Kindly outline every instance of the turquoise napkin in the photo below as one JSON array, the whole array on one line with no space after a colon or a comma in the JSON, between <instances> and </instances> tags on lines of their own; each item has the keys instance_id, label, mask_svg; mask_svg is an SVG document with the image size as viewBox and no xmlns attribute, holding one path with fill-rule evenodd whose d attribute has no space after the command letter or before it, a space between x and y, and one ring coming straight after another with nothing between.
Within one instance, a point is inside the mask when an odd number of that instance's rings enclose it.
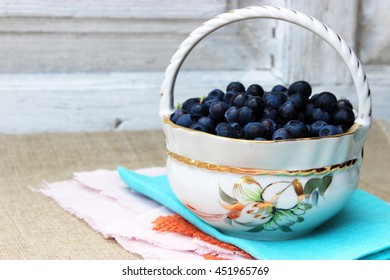
<instances>
[{"instance_id":1,"label":"turquoise napkin","mask_svg":"<svg viewBox=\"0 0 390 280\"><path fill-rule=\"evenodd\" d=\"M333 218L303 238L293 240L268 242L249 240L230 236L222 233L201 220L191 212L176 198L171 189L166 176L151 177L138 174L119 166L118 171L121 178L130 188L160 203L183 217L204 232L220 240L237 246L250 254L257 259L272 260L351 260L355 259L378 260L390 260L390 206L385 202L361 190L357 190L345 208Z\"/></svg>"}]
</instances>

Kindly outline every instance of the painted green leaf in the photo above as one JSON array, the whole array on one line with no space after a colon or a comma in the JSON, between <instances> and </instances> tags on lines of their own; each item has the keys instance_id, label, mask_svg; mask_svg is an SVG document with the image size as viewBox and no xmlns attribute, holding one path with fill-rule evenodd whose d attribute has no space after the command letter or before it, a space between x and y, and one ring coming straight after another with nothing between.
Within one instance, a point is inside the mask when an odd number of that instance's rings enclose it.
<instances>
[{"instance_id":1,"label":"painted green leaf","mask_svg":"<svg viewBox=\"0 0 390 280\"><path fill-rule=\"evenodd\" d=\"M309 199L312 192L316 189L318 189L322 197L329 186L332 180L332 175L328 175L321 178L315 178L311 179L305 184L304 191L304 195L307 200Z\"/></svg>"},{"instance_id":2,"label":"painted green leaf","mask_svg":"<svg viewBox=\"0 0 390 280\"><path fill-rule=\"evenodd\" d=\"M255 202L262 201L261 196L261 191L257 192L247 189L245 189L244 192L245 200L249 202Z\"/></svg>"},{"instance_id":3,"label":"painted green leaf","mask_svg":"<svg viewBox=\"0 0 390 280\"><path fill-rule=\"evenodd\" d=\"M312 205L310 204L307 203L303 204L303 205L306 210L308 210L312 208Z\"/></svg>"},{"instance_id":4,"label":"painted green leaf","mask_svg":"<svg viewBox=\"0 0 390 280\"><path fill-rule=\"evenodd\" d=\"M322 197L324 196L325 192L330 185L332 181L332 175L328 175L324 177L323 178L323 184L318 188L319 192Z\"/></svg>"},{"instance_id":5,"label":"painted green leaf","mask_svg":"<svg viewBox=\"0 0 390 280\"><path fill-rule=\"evenodd\" d=\"M297 220L297 216L296 216L289 211L277 211L274 216L274 222L280 226L290 226L294 224Z\"/></svg>"},{"instance_id":6,"label":"painted green leaf","mask_svg":"<svg viewBox=\"0 0 390 280\"><path fill-rule=\"evenodd\" d=\"M286 226L281 226L280 229L284 232L292 232L292 229L290 227Z\"/></svg>"},{"instance_id":7,"label":"painted green leaf","mask_svg":"<svg viewBox=\"0 0 390 280\"><path fill-rule=\"evenodd\" d=\"M263 229L268 231L272 231L277 229L279 228L279 224L278 226L273 219L272 220L265 224L263 224Z\"/></svg>"},{"instance_id":8,"label":"painted green leaf","mask_svg":"<svg viewBox=\"0 0 390 280\"><path fill-rule=\"evenodd\" d=\"M303 222L304 220L304 218L300 216L298 216L298 218L297 222Z\"/></svg>"},{"instance_id":9,"label":"painted green leaf","mask_svg":"<svg viewBox=\"0 0 390 280\"><path fill-rule=\"evenodd\" d=\"M253 228L249 230L246 231L248 232L259 232L263 230L264 229L262 225L260 225L258 226Z\"/></svg>"},{"instance_id":10,"label":"painted green leaf","mask_svg":"<svg viewBox=\"0 0 390 280\"><path fill-rule=\"evenodd\" d=\"M223 191L219 185L219 195L221 199L225 202L229 204L236 204L238 201L234 198L230 196Z\"/></svg>"}]
</instances>

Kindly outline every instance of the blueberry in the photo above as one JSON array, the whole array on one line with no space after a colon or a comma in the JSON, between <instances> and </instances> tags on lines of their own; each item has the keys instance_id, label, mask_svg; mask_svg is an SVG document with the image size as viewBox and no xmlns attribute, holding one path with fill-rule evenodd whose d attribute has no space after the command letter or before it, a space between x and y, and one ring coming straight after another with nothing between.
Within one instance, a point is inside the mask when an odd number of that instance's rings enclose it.
<instances>
[{"instance_id":1,"label":"blueberry","mask_svg":"<svg viewBox=\"0 0 390 280\"><path fill-rule=\"evenodd\" d=\"M296 107L294 103L290 101L287 101L281 105L278 110L279 115L282 120L286 122L296 119L299 115L299 112Z\"/></svg>"},{"instance_id":2,"label":"blueberry","mask_svg":"<svg viewBox=\"0 0 390 280\"><path fill-rule=\"evenodd\" d=\"M215 129L216 135L224 137L234 138L235 136L235 131L233 127L227 123L223 122L222 122L218 124Z\"/></svg>"},{"instance_id":3,"label":"blueberry","mask_svg":"<svg viewBox=\"0 0 390 280\"><path fill-rule=\"evenodd\" d=\"M190 98L185 101L184 101L182 105L182 109L187 110L185 111L189 112L191 108L194 104L199 104L200 102L200 98Z\"/></svg>"},{"instance_id":4,"label":"blueberry","mask_svg":"<svg viewBox=\"0 0 390 280\"><path fill-rule=\"evenodd\" d=\"M203 116L207 116L208 112L208 110L205 104L197 103L199 104L193 104L191 107L189 112L193 117L198 118L202 117Z\"/></svg>"},{"instance_id":5,"label":"blueberry","mask_svg":"<svg viewBox=\"0 0 390 280\"><path fill-rule=\"evenodd\" d=\"M246 93L242 92L236 92L232 97L230 101L230 105L233 106L235 106L239 108L244 106L245 103L248 98L248 95Z\"/></svg>"},{"instance_id":6,"label":"blueberry","mask_svg":"<svg viewBox=\"0 0 390 280\"><path fill-rule=\"evenodd\" d=\"M232 91L228 91L224 96L222 101L228 104L230 104L232 98L236 92Z\"/></svg>"},{"instance_id":7,"label":"blueberry","mask_svg":"<svg viewBox=\"0 0 390 280\"><path fill-rule=\"evenodd\" d=\"M193 117L192 118L191 114L183 114L185 115L180 116L177 121L176 123L177 125L189 128L191 125L195 123Z\"/></svg>"},{"instance_id":8,"label":"blueberry","mask_svg":"<svg viewBox=\"0 0 390 280\"><path fill-rule=\"evenodd\" d=\"M332 125L326 125L319 131L319 135L320 137L327 136L335 135L343 133L342 129L340 127Z\"/></svg>"},{"instance_id":9,"label":"blueberry","mask_svg":"<svg viewBox=\"0 0 390 280\"><path fill-rule=\"evenodd\" d=\"M235 122L233 123L230 124L230 125L234 130L234 138L242 138L243 136L243 130L242 126Z\"/></svg>"},{"instance_id":10,"label":"blueberry","mask_svg":"<svg viewBox=\"0 0 390 280\"><path fill-rule=\"evenodd\" d=\"M296 106L298 110L303 111L305 109L307 101L307 99L303 94L299 93L294 93L290 95L289 95L287 99L288 100L293 102Z\"/></svg>"},{"instance_id":11,"label":"blueberry","mask_svg":"<svg viewBox=\"0 0 390 280\"><path fill-rule=\"evenodd\" d=\"M266 131L265 132L264 138L269 139L271 139L273 134L275 131L277 127L276 123L271 119L261 119L260 122L265 128Z\"/></svg>"},{"instance_id":12,"label":"blueberry","mask_svg":"<svg viewBox=\"0 0 390 280\"><path fill-rule=\"evenodd\" d=\"M351 110L353 110L353 107L350 101L346 99L341 99L339 100L338 100L333 108L333 111L335 111L342 108L346 107L350 109Z\"/></svg>"},{"instance_id":13,"label":"blueberry","mask_svg":"<svg viewBox=\"0 0 390 280\"><path fill-rule=\"evenodd\" d=\"M266 105L266 107L270 107L276 109L277 109L287 100L287 96L285 93L281 92L271 92L264 97L264 98Z\"/></svg>"},{"instance_id":14,"label":"blueberry","mask_svg":"<svg viewBox=\"0 0 390 280\"><path fill-rule=\"evenodd\" d=\"M206 130L206 132L213 133L215 129L215 126L213 121L208 117L200 117L197 123L203 126Z\"/></svg>"},{"instance_id":15,"label":"blueberry","mask_svg":"<svg viewBox=\"0 0 390 280\"><path fill-rule=\"evenodd\" d=\"M249 95L262 97L264 95L264 91L262 87L260 85L256 84L251 84L253 85L250 85L247 89L246 93Z\"/></svg>"},{"instance_id":16,"label":"blueberry","mask_svg":"<svg viewBox=\"0 0 390 280\"><path fill-rule=\"evenodd\" d=\"M309 136L309 132L306 125L303 123L297 120L293 120L289 121L284 127L290 134L292 139L293 138L302 138L307 137Z\"/></svg>"},{"instance_id":17,"label":"blueberry","mask_svg":"<svg viewBox=\"0 0 390 280\"><path fill-rule=\"evenodd\" d=\"M310 135L314 137L318 137L319 136L319 132L323 127L328 125L328 123L322 120L320 120L315 122L310 125Z\"/></svg>"},{"instance_id":18,"label":"blueberry","mask_svg":"<svg viewBox=\"0 0 390 280\"><path fill-rule=\"evenodd\" d=\"M230 91L239 92L245 92L245 88L243 84L239 82L231 82L227 87L226 92Z\"/></svg>"},{"instance_id":19,"label":"blueberry","mask_svg":"<svg viewBox=\"0 0 390 280\"><path fill-rule=\"evenodd\" d=\"M288 90L285 86L281 85L276 85L272 88L271 92L286 92Z\"/></svg>"},{"instance_id":20,"label":"blueberry","mask_svg":"<svg viewBox=\"0 0 390 280\"><path fill-rule=\"evenodd\" d=\"M245 125L243 131L245 140L246 139L251 139L260 138L258 137L264 138L266 133L266 128L259 122L250 122Z\"/></svg>"},{"instance_id":21,"label":"blueberry","mask_svg":"<svg viewBox=\"0 0 390 280\"><path fill-rule=\"evenodd\" d=\"M338 125L343 125L347 127L351 127L354 124L355 118L353 111L347 107L343 107L345 108L341 108L334 112L334 113L332 116L332 118L333 124Z\"/></svg>"},{"instance_id":22,"label":"blueberry","mask_svg":"<svg viewBox=\"0 0 390 280\"><path fill-rule=\"evenodd\" d=\"M312 92L312 90L311 86L308 82L304 81L296 81L289 86L288 90L288 94L291 95L295 93L300 93L306 97L307 98L309 98Z\"/></svg>"},{"instance_id":23,"label":"blueberry","mask_svg":"<svg viewBox=\"0 0 390 280\"><path fill-rule=\"evenodd\" d=\"M316 99L315 98L314 104L316 108L320 108L328 112L331 112L333 107L334 107L337 102L337 98L336 97L333 93L327 92L321 92Z\"/></svg>"},{"instance_id":24,"label":"blueberry","mask_svg":"<svg viewBox=\"0 0 390 280\"><path fill-rule=\"evenodd\" d=\"M254 112L251 108L245 106L240 108L239 107L237 114L237 121L240 125L244 125L250 122L253 122L256 118L256 116Z\"/></svg>"},{"instance_id":25,"label":"blueberry","mask_svg":"<svg viewBox=\"0 0 390 280\"><path fill-rule=\"evenodd\" d=\"M205 132L207 132L206 128L201 124L199 123L194 123L188 128L195 130Z\"/></svg>"},{"instance_id":26,"label":"blueberry","mask_svg":"<svg viewBox=\"0 0 390 280\"><path fill-rule=\"evenodd\" d=\"M180 117L185 114L188 114L186 113L188 112L183 109L180 109L176 110L172 115L171 113L170 120L174 123L176 123L179 118Z\"/></svg>"},{"instance_id":27,"label":"blueberry","mask_svg":"<svg viewBox=\"0 0 390 280\"><path fill-rule=\"evenodd\" d=\"M312 112L315 107L314 108L314 104L310 103L307 103L303 112L304 112L306 119L308 119Z\"/></svg>"},{"instance_id":28,"label":"blueberry","mask_svg":"<svg viewBox=\"0 0 390 280\"><path fill-rule=\"evenodd\" d=\"M265 108L265 103L263 99L261 97L257 96L251 96L246 100L245 105L246 106L250 108L254 111L256 115L261 115L263 112Z\"/></svg>"},{"instance_id":29,"label":"blueberry","mask_svg":"<svg viewBox=\"0 0 390 280\"><path fill-rule=\"evenodd\" d=\"M230 123L236 122L237 121L237 117L238 109L236 106L232 106L226 111L225 116L226 120Z\"/></svg>"},{"instance_id":30,"label":"blueberry","mask_svg":"<svg viewBox=\"0 0 390 280\"><path fill-rule=\"evenodd\" d=\"M224 96L224 92L222 90L218 89L215 89L210 92L209 92L207 97L211 97L219 100L222 101Z\"/></svg>"},{"instance_id":31,"label":"blueberry","mask_svg":"<svg viewBox=\"0 0 390 280\"><path fill-rule=\"evenodd\" d=\"M271 119L275 122L277 121L279 116L278 115L278 111L275 109L270 107L266 107L264 110L262 117L262 118L267 119Z\"/></svg>"},{"instance_id":32,"label":"blueberry","mask_svg":"<svg viewBox=\"0 0 390 280\"><path fill-rule=\"evenodd\" d=\"M318 93L313 95L309 98L309 102L313 104L315 103L317 98L318 98L320 94Z\"/></svg>"},{"instance_id":33,"label":"blueberry","mask_svg":"<svg viewBox=\"0 0 390 280\"><path fill-rule=\"evenodd\" d=\"M272 140L282 140L291 138L290 132L285 128L280 128L278 129L274 132L274 133L272 137Z\"/></svg>"},{"instance_id":34,"label":"blueberry","mask_svg":"<svg viewBox=\"0 0 390 280\"><path fill-rule=\"evenodd\" d=\"M210 105L209 112L210 118L216 121L219 121L223 119L226 112L229 106L229 105L224 102L220 101L215 101Z\"/></svg>"},{"instance_id":35,"label":"blueberry","mask_svg":"<svg viewBox=\"0 0 390 280\"><path fill-rule=\"evenodd\" d=\"M322 120L330 124L331 118L328 112L320 108L314 108L311 113L308 117L308 123L311 124L317 121Z\"/></svg>"}]
</instances>

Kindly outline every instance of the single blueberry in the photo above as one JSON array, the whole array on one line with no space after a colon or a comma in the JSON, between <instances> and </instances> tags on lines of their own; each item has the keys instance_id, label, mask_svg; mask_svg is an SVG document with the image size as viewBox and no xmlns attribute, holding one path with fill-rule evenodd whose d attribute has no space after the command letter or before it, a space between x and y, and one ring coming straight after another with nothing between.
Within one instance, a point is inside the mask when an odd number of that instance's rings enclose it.
<instances>
[{"instance_id":1,"label":"single blueberry","mask_svg":"<svg viewBox=\"0 0 390 280\"><path fill-rule=\"evenodd\" d=\"M194 118L199 118L203 116L207 116L208 114L208 110L205 104L199 103L197 104L193 104L189 112Z\"/></svg>"},{"instance_id":2,"label":"single blueberry","mask_svg":"<svg viewBox=\"0 0 390 280\"><path fill-rule=\"evenodd\" d=\"M249 95L262 97L264 94L264 90L260 85L256 84L251 84L253 85L250 85L247 89L246 93Z\"/></svg>"},{"instance_id":3,"label":"single blueberry","mask_svg":"<svg viewBox=\"0 0 390 280\"><path fill-rule=\"evenodd\" d=\"M285 128L281 128L277 129L274 133L272 137L272 140L281 140L290 139L291 137L290 132Z\"/></svg>"},{"instance_id":4,"label":"single blueberry","mask_svg":"<svg viewBox=\"0 0 390 280\"><path fill-rule=\"evenodd\" d=\"M253 139L261 137L261 138L265 138L266 130L266 128L259 122L250 122L245 125L243 131L245 140L246 139Z\"/></svg>"},{"instance_id":5,"label":"single blueberry","mask_svg":"<svg viewBox=\"0 0 390 280\"><path fill-rule=\"evenodd\" d=\"M307 98L309 98L312 92L312 90L311 86L308 82L304 81L296 81L289 86L288 90L288 94L291 95L296 93L300 93L306 97Z\"/></svg>"},{"instance_id":6,"label":"single blueberry","mask_svg":"<svg viewBox=\"0 0 390 280\"><path fill-rule=\"evenodd\" d=\"M265 128L265 133L264 138L269 139L271 139L273 134L277 128L277 126L275 122L271 119L261 119L260 122Z\"/></svg>"},{"instance_id":7,"label":"single blueberry","mask_svg":"<svg viewBox=\"0 0 390 280\"><path fill-rule=\"evenodd\" d=\"M257 96L250 96L247 100L246 99L245 106L250 108L254 111L256 115L260 115L264 112L265 106L265 102L261 97Z\"/></svg>"},{"instance_id":8,"label":"single blueberry","mask_svg":"<svg viewBox=\"0 0 390 280\"><path fill-rule=\"evenodd\" d=\"M246 93L242 92L236 92L232 97L230 101L230 105L233 106L235 106L239 108L244 106L246 101L247 101L248 97L248 95Z\"/></svg>"},{"instance_id":9,"label":"single blueberry","mask_svg":"<svg viewBox=\"0 0 390 280\"><path fill-rule=\"evenodd\" d=\"M337 102L337 98L336 97L333 93L327 92L321 92L315 100L313 104L314 104L316 108L320 108L328 112L331 112L333 107L334 107Z\"/></svg>"},{"instance_id":10,"label":"single blueberry","mask_svg":"<svg viewBox=\"0 0 390 280\"><path fill-rule=\"evenodd\" d=\"M195 104L199 104L200 102L200 98L190 98L183 102L183 103L181 108L187 111L188 112L190 112L191 107Z\"/></svg>"},{"instance_id":11,"label":"single blueberry","mask_svg":"<svg viewBox=\"0 0 390 280\"><path fill-rule=\"evenodd\" d=\"M191 114L185 114L181 116L180 116L177 121L176 123L177 125L189 128L191 125L195 123L195 122Z\"/></svg>"},{"instance_id":12,"label":"single blueberry","mask_svg":"<svg viewBox=\"0 0 390 280\"><path fill-rule=\"evenodd\" d=\"M331 125L326 125L319 131L319 135L320 137L327 136L335 135L340 134L340 130L337 126Z\"/></svg>"},{"instance_id":13,"label":"single blueberry","mask_svg":"<svg viewBox=\"0 0 390 280\"><path fill-rule=\"evenodd\" d=\"M320 108L314 108L311 113L308 117L307 119L309 124L311 124L317 121L322 120L330 124L331 118L328 112Z\"/></svg>"},{"instance_id":14,"label":"single blueberry","mask_svg":"<svg viewBox=\"0 0 390 280\"><path fill-rule=\"evenodd\" d=\"M297 120L292 120L287 123L286 124L284 127L290 134L292 139L293 138L302 138L307 137L309 136L309 132L306 125L303 123Z\"/></svg>"},{"instance_id":15,"label":"single blueberry","mask_svg":"<svg viewBox=\"0 0 390 280\"><path fill-rule=\"evenodd\" d=\"M213 133L215 129L215 126L213 121L208 117L201 117L200 119L199 117L198 123L202 125L206 130L206 132Z\"/></svg>"},{"instance_id":16,"label":"single blueberry","mask_svg":"<svg viewBox=\"0 0 390 280\"><path fill-rule=\"evenodd\" d=\"M303 111L305 108L307 103L307 99L303 94L299 93L294 93L290 95L289 95L287 99L288 101L292 101L296 106L298 110Z\"/></svg>"},{"instance_id":17,"label":"single blueberry","mask_svg":"<svg viewBox=\"0 0 390 280\"><path fill-rule=\"evenodd\" d=\"M271 92L286 92L288 90L285 86L278 84L280 85L275 85L271 90Z\"/></svg>"},{"instance_id":18,"label":"single blueberry","mask_svg":"<svg viewBox=\"0 0 390 280\"><path fill-rule=\"evenodd\" d=\"M345 108L341 108L334 112L334 113L332 116L332 120L333 124L338 125L343 125L349 128L354 124L355 120L355 116L352 110L347 107L343 107Z\"/></svg>"},{"instance_id":19,"label":"single blueberry","mask_svg":"<svg viewBox=\"0 0 390 280\"><path fill-rule=\"evenodd\" d=\"M270 107L276 109L277 109L287 100L287 96L285 93L281 92L269 92L271 93L267 94L264 98L266 105L266 107Z\"/></svg>"},{"instance_id":20,"label":"single blueberry","mask_svg":"<svg viewBox=\"0 0 390 280\"><path fill-rule=\"evenodd\" d=\"M228 91L224 96L222 101L228 104L230 104L232 98L236 92L232 91Z\"/></svg>"},{"instance_id":21,"label":"single blueberry","mask_svg":"<svg viewBox=\"0 0 390 280\"><path fill-rule=\"evenodd\" d=\"M278 118L279 118L278 111L275 109L270 107L266 107L264 110L262 117L262 118L267 119L271 119L275 122L277 122Z\"/></svg>"},{"instance_id":22,"label":"single blueberry","mask_svg":"<svg viewBox=\"0 0 390 280\"><path fill-rule=\"evenodd\" d=\"M178 109L173 113L171 114L170 119L173 123L176 123L177 121L182 115L187 114L187 113L188 112L183 109Z\"/></svg>"},{"instance_id":23,"label":"single blueberry","mask_svg":"<svg viewBox=\"0 0 390 280\"><path fill-rule=\"evenodd\" d=\"M191 129L204 132L207 132L206 128L201 124L199 123L195 123L191 125L190 128Z\"/></svg>"},{"instance_id":24,"label":"single blueberry","mask_svg":"<svg viewBox=\"0 0 390 280\"><path fill-rule=\"evenodd\" d=\"M212 97L217 99L221 101L222 101L224 96L224 92L222 90L218 89L216 89L212 90L211 92L209 92L207 97Z\"/></svg>"},{"instance_id":25,"label":"single blueberry","mask_svg":"<svg viewBox=\"0 0 390 280\"><path fill-rule=\"evenodd\" d=\"M229 105L224 102L220 101L215 101L210 105L209 112L209 117L215 121L219 121L223 119L226 112L229 106Z\"/></svg>"},{"instance_id":26,"label":"single blueberry","mask_svg":"<svg viewBox=\"0 0 390 280\"><path fill-rule=\"evenodd\" d=\"M236 122L237 121L237 117L238 109L236 106L232 106L226 111L225 116L226 120L230 123Z\"/></svg>"},{"instance_id":27,"label":"single blueberry","mask_svg":"<svg viewBox=\"0 0 390 280\"><path fill-rule=\"evenodd\" d=\"M315 103L317 99L320 95L319 93L313 95L309 98L309 102L313 104Z\"/></svg>"},{"instance_id":28,"label":"single blueberry","mask_svg":"<svg viewBox=\"0 0 390 280\"><path fill-rule=\"evenodd\" d=\"M348 99L341 99L337 101L332 110L334 111L338 111L336 110L346 107L350 109L351 110L353 110L353 107L351 103Z\"/></svg>"},{"instance_id":29,"label":"single blueberry","mask_svg":"<svg viewBox=\"0 0 390 280\"><path fill-rule=\"evenodd\" d=\"M245 88L243 84L239 82L231 82L227 87L226 92L230 91L239 92L245 92Z\"/></svg>"},{"instance_id":30,"label":"single blueberry","mask_svg":"<svg viewBox=\"0 0 390 280\"><path fill-rule=\"evenodd\" d=\"M328 123L322 120L320 120L315 122L310 125L310 135L314 137L318 137L319 136L319 132L323 127L328 125Z\"/></svg>"},{"instance_id":31,"label":"single blueberry","mask_svg":"<svg viewBox=\"0 0 390 280\"><path fill-rule=\"evenodd\" d=\"M279 115L282 120L286 122L290 121L291 120L297 119L298 115L299 117L299 112L296 107L294 103L290 101L287 101L281 105L278 110Z\"/></svg>"},{"instance_id":32,"label":"single blueberry","mask_svg":"<svg viewBox=\"0 0 390 280\"><path fill-rule=\"evenodd\" d=\"M231 125L231 126L234 130L234 138L242 138L243 136L243 130L242 126L235 122L229 124Z\"/></svg>"},{"instance_id":33,"label":"single blueberry","mask_svg":"<svg viewBox=\"0 0 390 280\"><path fill-rule=\"evenodd\" d=\"M240 125L244 125L250 122L253 122L256 118L256 116L254 112L251 108L245 106L240 108L239 107L237 114L237 121Z\"/></svg>"},{"instance_id":34,"label":"single blueberry","mask_svg":"<svg viewBox=\"0 0 390 280\"><path fill-rule=\"evenodd\" d=\"M227 123L223 122L222 122L218 124L215 129L216 135L224 137L234 138L235 136L235 131L233 127Z\"/></svg>"}]
</instances>

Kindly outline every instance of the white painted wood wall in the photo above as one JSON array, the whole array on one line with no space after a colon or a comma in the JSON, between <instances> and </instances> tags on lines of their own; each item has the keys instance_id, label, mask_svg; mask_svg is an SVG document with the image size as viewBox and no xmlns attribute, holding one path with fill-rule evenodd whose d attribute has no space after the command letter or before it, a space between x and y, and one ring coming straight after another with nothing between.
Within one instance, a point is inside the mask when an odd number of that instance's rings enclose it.
<instances>
[{"instance_id":1,"label":"white painted wood wall","mask_svg":"<svg viewBox=\"0 0 390 280\"><path fill-rule=\"evenodd\" d=\"M390 57L390 19L387 15L390 5L390 1L368 0L326 1L288 0L192 0L188 1L144 0L59 1L41 0L0 0L0 132L7 133L131 129L155 129L161 127L157 114L160 88L163 77L163 72L176 48L192 30L208 19L231 9L262 4L285 6L313 16L330 26L348 42L356 52L377 83L374 87L380 94L374 104L378 107L378 118L389 118L387 111L389 96L387 92L388 80L382 73L389 73ZM331 48L306 30L276 20L250 20L225 27L214 33L197 46L186 61L179 76L176 91L181 99L194 95L201 95L215 87L223 87L231 80L241 80L251 83L255 82L268 86L278 82L285 83L304 78L319 88L331 88L339 90L340 94L354 98L347 70Z\"/></svg>"}]
</instances>

